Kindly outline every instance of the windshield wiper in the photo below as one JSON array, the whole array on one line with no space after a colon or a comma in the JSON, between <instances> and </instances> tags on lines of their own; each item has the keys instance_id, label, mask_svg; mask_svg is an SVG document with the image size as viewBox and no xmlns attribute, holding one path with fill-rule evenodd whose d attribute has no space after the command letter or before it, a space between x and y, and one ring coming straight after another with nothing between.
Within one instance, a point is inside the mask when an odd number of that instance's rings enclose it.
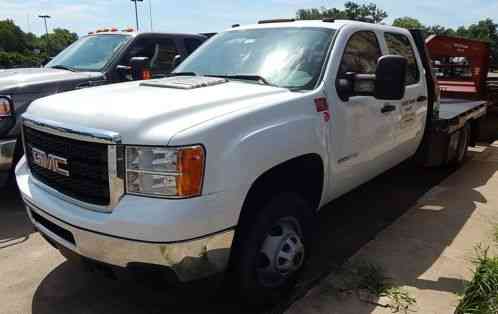
<instances>
[{"instance_id":1,"label":"windshield wiper","mask_svg":"<svg viewBox=\"0 0 498 314\"><path fill-rule=\"evenodd\" d=\"M268 81L268 80L263 77L259 75L205 75L208 77L216 77L229 79L233 79L248 80L260 82L266 84L264 85L275 86L269 82Z\"/></svg>"},{"instance_id":2,"label":"windshield wiper","mask_svg":"<svg viewBox=\"0 0 498 314\"><path fill-rule=\"evenodd\" d=\"M166 77L185 76L196 76L198 75L194 72L173 72L171 73L166 75Z\"/></svg>"},{"instance_id":3,"label":"windshield wiper","mask_svg":"<svg viewBox=\"0 0 498 314\"><path fill-rule=\"evenodd\" d=\"M76 69L69 66L61 65L54 65L56 66L52 66L49 68L60 69L67 70L72 72L76 72Z\"/></svg>"}]
</instances>

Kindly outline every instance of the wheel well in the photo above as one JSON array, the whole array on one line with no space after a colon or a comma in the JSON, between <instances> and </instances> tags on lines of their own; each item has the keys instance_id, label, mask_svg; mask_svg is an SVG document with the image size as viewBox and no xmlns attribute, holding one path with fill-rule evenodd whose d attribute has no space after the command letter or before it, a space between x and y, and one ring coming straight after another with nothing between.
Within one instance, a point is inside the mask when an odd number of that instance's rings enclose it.
<instances>
[{"instance_id":1,"label":"wheel well","mask_svg":"<svg viewBox=\"0 0 498 314\"><path fill-rule=\"evenodd\" d=\"M311 213L303 213L305 217L314 215L319 206L322 194L324 179L324 168L322 158L317 154L307 154L282 163L274 167L267 171L255 180L245 198L240 215L231 256L236 259L239 253L237 253L241 239L241 235L251 226L250 222L254 220L257 214L270 199L279 193L287 192L296 193L305 200L312 211ZM235 261L232 257L230 264Z\"/></svg>"},{"instance_id":2,"label":"wheel well","mask_svg":"<svg viewBox=\"0 0 498 314\"><path fill-rule=\"evenodd\" d=\"M286 192L291 192L296 193L305 200L313 211L318 208L322 194L324 178L324 171L323 162L320 156L316 154L310 154L298 157L277 165L264 173L255 180L246 196L239 219L239 226L251 220L266 203L274 196L279 193Z\"/></svg>"}]
</instances>

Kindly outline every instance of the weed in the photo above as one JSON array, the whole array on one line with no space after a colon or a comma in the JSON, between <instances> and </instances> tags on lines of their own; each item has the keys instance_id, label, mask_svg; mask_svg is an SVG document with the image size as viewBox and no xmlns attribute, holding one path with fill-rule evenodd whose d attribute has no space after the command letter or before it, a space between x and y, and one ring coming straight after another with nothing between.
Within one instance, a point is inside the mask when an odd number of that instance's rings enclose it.
<instances>
[{"instance_id":1,"label":"weed","mask_svg":"<svg viewBox=\"0 0 498 314\"><path fill-rule=\"evenodd\" d=\"M354 263L349 263L342 267L336 275L336 281L325 290L342 293L355 294L363 302L390 309L394 313L408 313L417 301L409 295L409 293L397 287L394 287L389 278L385 275L385 271L379 266L368 262L361 261ZM374 300L381 298L388 300L388 304L380 304Z\"/></svg>"},{"instance_id":2,"label":"weed","mask_svg":"<svg viewBox=\"0 0 498 314\"><path fill-rule=\"evenodd\" d=\"M463 296L456 310L455 314L494 314L498 313L498 257L489 257L488 250L481 247L477 247L477 258L475 258L474 263L476 267L472 281L467 285Z\"/></svg>"}]
</instances>

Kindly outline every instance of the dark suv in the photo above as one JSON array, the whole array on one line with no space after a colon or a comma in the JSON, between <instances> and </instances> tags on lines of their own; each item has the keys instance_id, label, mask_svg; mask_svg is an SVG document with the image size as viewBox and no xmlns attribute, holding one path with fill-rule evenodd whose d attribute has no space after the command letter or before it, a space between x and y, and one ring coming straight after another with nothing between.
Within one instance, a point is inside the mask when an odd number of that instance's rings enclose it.
<instances>
[{"instance_id":1,"label":"dark suv","mask_svg":"<svg viewBox=\"0 0 498 314\"><path fill-rule=\"evenodd\" d=\"M123 82L142 78L135 76L134 60L146 61L148 73L146 78L165 76L172 71L175 66L204 42L209 37L200 34L137 33L132 31L112 31L106 30L84 36L56 56L45 66L41 68L24 68L5 70L0 70L0 95L9 97L11 101L4 101L0 103L0 186L4 185L11 174L15 164L22 154L22 150L19 139L19 124L21 115L33 100L46 96L63 92L107 84Z\"/></svg>"}]
</instances>

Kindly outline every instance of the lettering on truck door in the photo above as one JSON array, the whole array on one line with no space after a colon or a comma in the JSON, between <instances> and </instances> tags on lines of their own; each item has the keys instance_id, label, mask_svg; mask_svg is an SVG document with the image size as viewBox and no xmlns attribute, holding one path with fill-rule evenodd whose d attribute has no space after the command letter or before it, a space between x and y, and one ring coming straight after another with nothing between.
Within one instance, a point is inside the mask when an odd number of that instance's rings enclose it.
<instances>
[{"instance_id":1,"label":"lettering on truck door","mask_svg":"<svg viewBox=\"0 0 498 314\"><path fill-rule=\"evenodd\" d=\"M425 77L421 71L422 68L421 63L415 52L414 46L408 36L400 33L385 32L384 35L386 53L388 54L404 56L408 61L408 66L406 78L406 90L404 98L400 101L395 102L399 109L397 118L398 122L395 128L395 135L399 160L405 159L411 156L416 150L423 135L425 121L427 109L427 93Z\"/></svg>"}]
</instances>

